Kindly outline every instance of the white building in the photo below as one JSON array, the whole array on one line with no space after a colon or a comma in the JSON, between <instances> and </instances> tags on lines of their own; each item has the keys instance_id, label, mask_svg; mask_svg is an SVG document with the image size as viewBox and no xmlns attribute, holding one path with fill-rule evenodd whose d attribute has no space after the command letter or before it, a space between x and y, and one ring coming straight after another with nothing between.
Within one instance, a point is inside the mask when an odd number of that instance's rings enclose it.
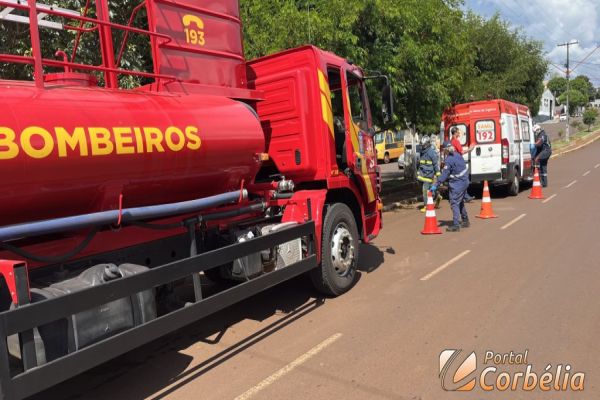
<instances>
[{"instance_id":1,"label":"white building","mask_svg":"<svg viewBox=\"0 0 600 400\"><path fill-rule=\"evenodd\" d=\"M555 97L550 90L546 88L542 95L540 107L538 114L541 117L546 117L550 119L554 118L555 109L557 105L557 102Z\"/></svg>"},{"instance_id":2,"label":"white building","mask_svg":"<svg viewBox=\"0 0 600 400\"><path fill-rule=\"evenodd\" d=\"M590 106L596 108L600 108L600 99L597 99L593 101L590 104Z\"/></svg>"}]
</instances>

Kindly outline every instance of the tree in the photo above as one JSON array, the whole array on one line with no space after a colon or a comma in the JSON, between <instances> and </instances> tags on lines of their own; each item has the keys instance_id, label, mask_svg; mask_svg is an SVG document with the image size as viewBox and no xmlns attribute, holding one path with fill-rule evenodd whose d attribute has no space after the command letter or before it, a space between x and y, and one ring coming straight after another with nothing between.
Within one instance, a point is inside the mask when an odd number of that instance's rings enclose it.
<instances>
[{"instance_id":1,"label":"tree","mask_svg":"<svg viewBox=\"0 0 600 400\"><path fill-rule=\"evenodd\" d=\"M559 103L566 105L567 103L567 93L569 94L569 111L570 115L574 115L578 108L584 106L588 104L588 100L587 96L583 94L579 91L572 88L571 90L562 94L559 98Z\"/></svg>"},{"instance_id":2,"label":"tree","mask_svg":"<svg viewBox=\"0 0 600 400\"><path fill-rule=\"evenodd\" d=\"M464 29L474 54L473 73L464 84L464 91L461 100L479 100L491 97L504 99L528 105L534 115L538 112L542 93L544 89L543 80L547 70L547 63L544 58L542 43L529 39L519 30L512 29L509 24L501 20L498 13L488 20L473 13L468 13L465 18Z\"/></svg>"},{"instance_id":3,"label":"tree","mask_svg":"<svg viewBox=\"0 0 600 400\"><path fill-rule=\"evenodd\" d=\"M579 75L570 82L570 88L577 90L583 94L587 97L587 102L589 102L591 98L593 98L595 94L595 89L593 85L588 77L584 75Z\"/></svg>"},{"instance_id":4,"label":"tree","mask_svg":"<svg viewBox=\"0 0 600 400\"><path fill-rule=\"evenodd\" d=\"M152 72L152 60L149 37L145 35L131 34L127 42L123 58L119 67L125 69ZM0 53L31 56L31 46L29 40L29 25L0 21ZM43 58L55 59L55 51L64 50L70 58L74 51L76 32L72 30L55 30L40 27L40 39ZM74 62L91 65L97 65L101 64L100 44L97 29L82 35L80 43L76 50L77 56ZM0 78L30 80L33 75L33 67L14 64L0 64ZM118 7L111 7L111 18L113 23L126 25L133 9L139 4L139 0L121 0ZM79 11L83 16L86 0L59 0L56 5L67 9ZM135 87L147 82L147 80L130 76L120 76L120 84L125 87ZM133 26L144 29L148 28L145 8L136 17ZM119 49L125 32L113 28L113 40L116 53ZM66 21L59 17L47 16L46 20L77 25L75 20ZM95 7L92 6L86 15L91 18L95 18ZM103 84L103 74L94 72L101 85ZM62 70L55 68L45 68L45 72L54 72ZM92 26L87 24L87 29Z\"/></svg>"},{"instance_id":5,"label":"tree","mask_svg":"<svg viewBox=\"0 0 600 400\"><path fill-rule=\"evenodd\" d=\"M555 97L558 98L567 90L567 82L566 78L556 76L549 80L547 85L548 89L552 92Z\"/></svg>"},{"instance_id":6,"label":"tree","mask_svg":"<svg viewBox=\"0 0 600 400\"><path fill-rule=\"evenodd\" d=\"M361 12L354 31L359 40L357 45L362 48L367 56L363 61L368 69L379 70L391 77L396 101L396 114L400 121L407 120L420 130L428 132L438 132L440 118L443 111L461 91L462 86L466 79L472 60L466 35L460 28L462 21L462 13L458 2L438 0L423 1L419 0L369 0Z\"/></svg>"},{"instance_id":7,"label":"tree","mask_svg":"<svg viewBox=\"0 0 600 400\"><path fill-rule=\"evenodd\" d=\"M462 14L459 0L358 0L349 2L344 0L312 0L308 1L272 0L241 0L242 19L245 23L246 54L250 58L307 43L309 39L309 24L311 43L349 59L367 70L378 71L390 77L396 101L396 120L400 122L406 119L421 129L431 131L439 130L439 120L443 109L450 105L455 94L459 93L471 61L468 49L466 36L461 32ZM374 108L379 109L381 86L369 85L370 98ZM380 118L379 113L375 113L377 123Z\"/></svg>"},{"instance_id":8,"label":"tree","mask_svg":"<svg viewBox=\"0 0 600 400\"><path fill-rule=\"evenodd\" d=\"M594 125L598 117L598 110L595 108L589 108L584 112L583 117L583 123L587 125L588 125L588 131L590 131L592 125Z\"/></svg>"}]
</instances>

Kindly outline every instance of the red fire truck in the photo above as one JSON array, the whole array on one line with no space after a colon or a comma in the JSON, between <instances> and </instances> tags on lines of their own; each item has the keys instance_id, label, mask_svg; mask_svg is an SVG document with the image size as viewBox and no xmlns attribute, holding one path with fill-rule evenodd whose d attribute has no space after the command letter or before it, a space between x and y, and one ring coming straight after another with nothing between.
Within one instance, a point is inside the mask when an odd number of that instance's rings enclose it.
<instances>
[{"instance_id":1,"label":"red fire truck","mask_svg":"<svg viewBox=\"0 0 600 400\"><path fill-rule=\"evenodd\" d=\"M309 272L317 288L330 295L341 295L356 283L359 242L369 243L381 230L380 180L372 137L373 130L363 70L342 58L309 45L248 62L244 59L238 1L146 0L133 10L129 25L113 23L108 0L95 0L78 13L30 0L0 0L0 23L29 23L32 55L0 54L0 63L31 65L33 81L0 80L0 167L3 172L0 194L0 280L1 284L0 345L1 399L25 398L92 367L295 276ZM131 35L146 35L151 47L153 70L147 73L123 68L125 43ZM74 44L70 51L43 48L39 35L52 28L73 32ZM96 35L102 64L90 65L77 60L78 44L87 35ZM202 294L201 276L237 284L208 297ZM130 91L118 87L123 76L141 77L149 83ZM147 30L132 26L136 12L146 9ZM385 116L390 117L392 107L389 87L384 87ZM187 296L177 289L187 282L195 289Z\"/></svg>"}]
</instances>

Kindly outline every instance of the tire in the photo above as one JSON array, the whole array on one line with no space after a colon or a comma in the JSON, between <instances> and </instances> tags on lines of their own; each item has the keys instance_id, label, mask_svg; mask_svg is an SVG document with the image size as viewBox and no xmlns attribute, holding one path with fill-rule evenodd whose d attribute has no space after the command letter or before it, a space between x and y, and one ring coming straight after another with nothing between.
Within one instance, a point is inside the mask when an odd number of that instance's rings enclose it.
<instances>
[{"instance_id":1,"label":"tire","mask_svg":"<svg viewBox=\"0 0 600 400\"><path fill-rule=\"evenodd\" d=\"M322 258L320 267L312 271L310 275L314 285L317 290L329 296L339 296L350 290L356 284L358 277L357 268L359 256L359 235L356 222L353 214L349 207L341 203L336 203L327 208L322 230Z\"/></svg>"},{"instance_id":2,"label":"tire","mask_svg":"<svg viewBox=\"0 0 600 400\"><path fill-rule=\"evenodd\" d=\"M518 195L520 191L520 175L518 171L515 171L513 178L513 180L509 185L507 189L508 194L511 196L518 196Z\"/></svg>"},{"instance_id":3,"label":"tire","mask_svg":"<svg viewBox=\"0 0 600 400\"><path fill-rule=\"evenodd\" d=\"M389 153L385 153L384 158L384 162L385 164L389 164L391 160L390 157Z\"/></svg>"}]
</instances>

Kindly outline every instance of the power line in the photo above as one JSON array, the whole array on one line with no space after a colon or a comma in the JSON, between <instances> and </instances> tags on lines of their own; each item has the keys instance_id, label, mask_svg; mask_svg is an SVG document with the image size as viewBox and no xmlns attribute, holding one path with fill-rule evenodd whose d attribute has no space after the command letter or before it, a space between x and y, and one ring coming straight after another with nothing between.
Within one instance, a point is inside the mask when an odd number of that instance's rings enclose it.
<instances>
[{"instance_id":1,"label":"power line","mask_svg":"<svg viewBox=\"0 0 600 400\"><path fill-rule=\"evenodd\" d=\"M574 70L582 64L582 62L584 62L595 52L599 49L600 49L600 46L598 46L592 50L586 57L576 65L573 69Z\"/></svg>"},{"instance_id":2,"label":"power line","mask_svg":"<svg viewBox=\"0 0 600 400\"><path fill-rule=\"evenodd\" d=\"M548 61L550 65L554 67L562 73L564 74L567 72L562 69L562 68L555 64L550 61Z\"/></svg>"},{"instance_id":3,"label":"power line","mask_svg":"<svg viewBox=\"0 0 600 400\"><path fill-rule=\"evenodd\" d=\"M574 60L573 62L588 66L600 66L600 63L593 63L589 62L577 61Z\"/></svg>"}]
</instances>

